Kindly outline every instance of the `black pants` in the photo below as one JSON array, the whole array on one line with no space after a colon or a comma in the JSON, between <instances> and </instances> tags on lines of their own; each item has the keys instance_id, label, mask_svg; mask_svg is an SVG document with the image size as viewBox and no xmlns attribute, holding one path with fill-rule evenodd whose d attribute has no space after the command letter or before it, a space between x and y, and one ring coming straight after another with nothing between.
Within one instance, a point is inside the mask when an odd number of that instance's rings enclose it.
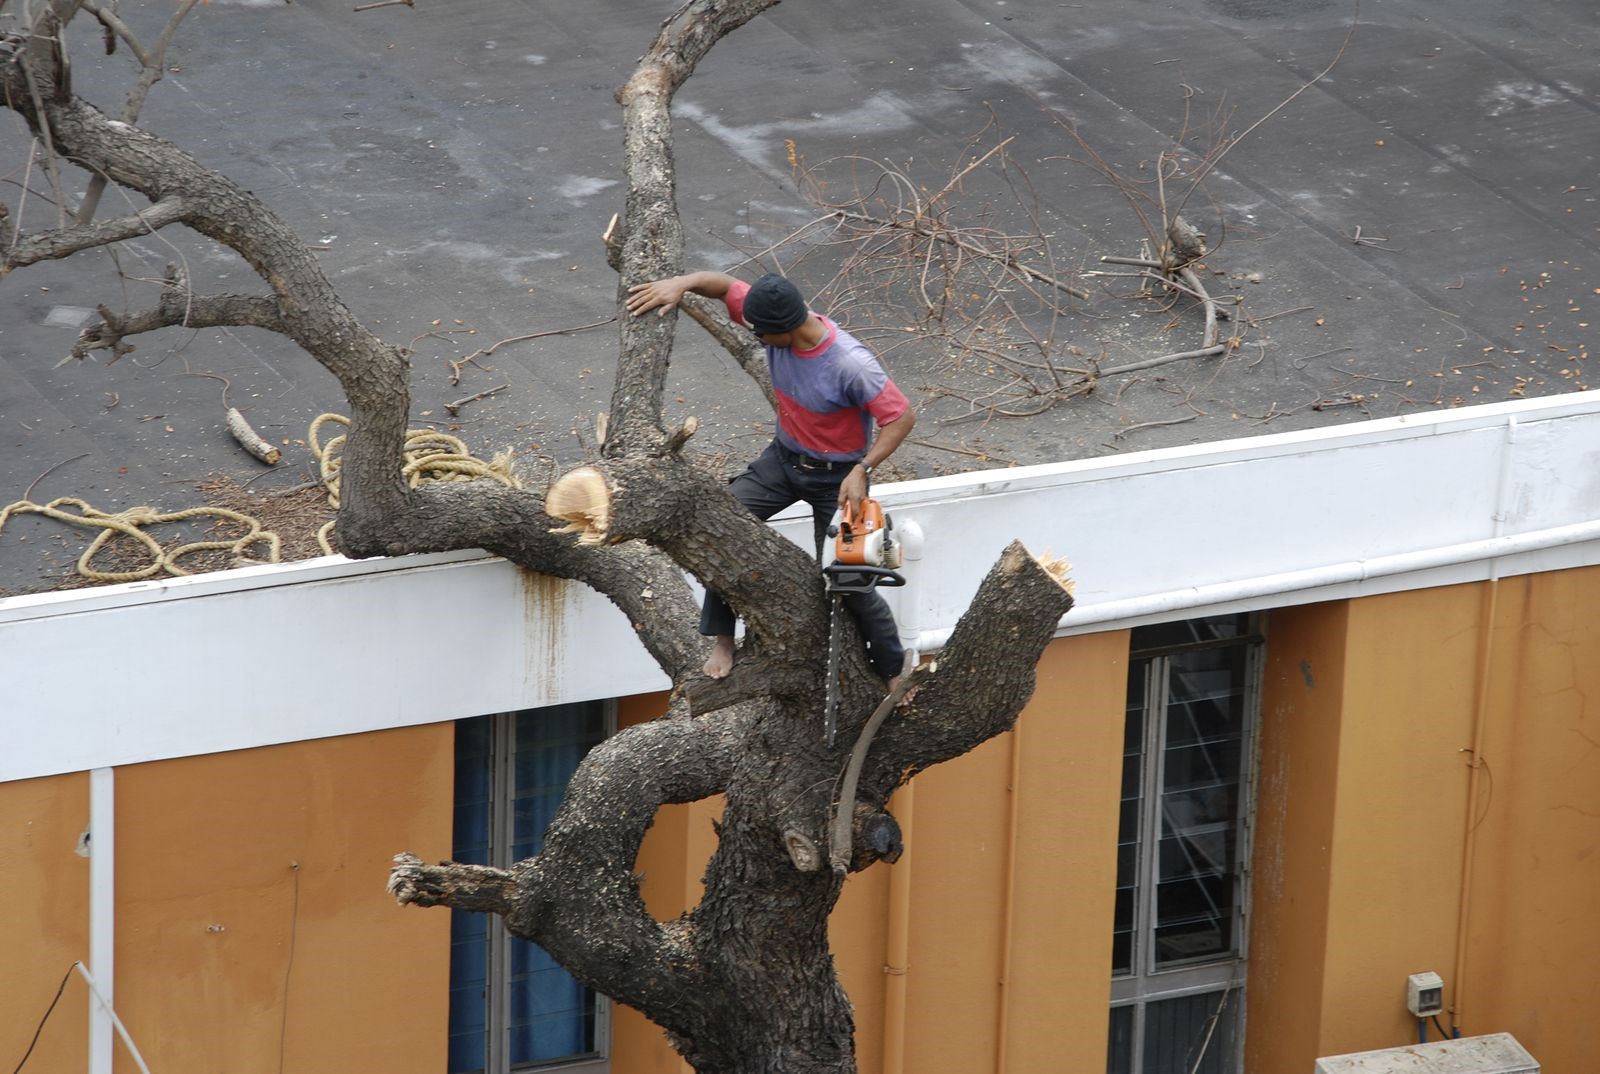
<instances>
[{"instance_id":1,"label":"black pants","mask_svg":"<svg viewBox=\"0 0 1600 1074\"><path fill-rule=\"evenodd\" d=\"M838 506L838 490L851 468L850 464L827 465L787 451L775 441L741 474L732 480L729 487L738 500L763 521L796 502L805 501L812 507L816 546L820 549L828 523ZM855 617L867 646L869 660L875 672L886 680L901 673L904 653L888 603L874 590L843 594L843 603ZM699 629L704 636L733 635L736 620L731 608L715 593L707 589Z\"/></svg>"}]
</instances>

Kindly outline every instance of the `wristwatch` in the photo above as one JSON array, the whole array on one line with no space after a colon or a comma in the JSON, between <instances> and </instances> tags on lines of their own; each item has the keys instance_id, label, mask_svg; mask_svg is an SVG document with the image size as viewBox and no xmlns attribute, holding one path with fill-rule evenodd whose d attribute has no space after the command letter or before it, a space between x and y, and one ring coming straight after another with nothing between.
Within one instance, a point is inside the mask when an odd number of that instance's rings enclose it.
<instances>
[{"instance_id":1,"label":"wristwatch","mask_svg":"<svg viewBox=\"0 0 1600 1074\"><path fill-rule=\"evenodd\" d=\"M873 467L863 461L859 461L857 465L858 465L862 468L865 475L870 476L873 470Z\"/></svg>"}]
</instances>

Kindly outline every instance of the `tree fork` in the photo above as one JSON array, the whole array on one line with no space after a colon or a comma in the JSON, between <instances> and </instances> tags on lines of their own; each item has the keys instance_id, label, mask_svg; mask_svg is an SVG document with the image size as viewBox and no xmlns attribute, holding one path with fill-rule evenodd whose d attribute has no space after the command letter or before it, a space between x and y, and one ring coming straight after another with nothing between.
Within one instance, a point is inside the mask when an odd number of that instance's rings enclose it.
<instances>
[{"instance_id":1,"label":"tree fork","mask_svg":"<svg viewBox=\"0 0 1600 1074\"><path fill-rule=\"evenodd\" d=\"M603 466L580 467L560 477L546 494L546 511L569 524L562 532L576 533L582 542L594 544L642 539L661 549L725 599L745 620L747 636L756 640L763 652L783 663L816 661L826 652L827 604L816 562L801 549L755 517L715 481L676 455L608 460Z\"/></svg>"}]
</instances>

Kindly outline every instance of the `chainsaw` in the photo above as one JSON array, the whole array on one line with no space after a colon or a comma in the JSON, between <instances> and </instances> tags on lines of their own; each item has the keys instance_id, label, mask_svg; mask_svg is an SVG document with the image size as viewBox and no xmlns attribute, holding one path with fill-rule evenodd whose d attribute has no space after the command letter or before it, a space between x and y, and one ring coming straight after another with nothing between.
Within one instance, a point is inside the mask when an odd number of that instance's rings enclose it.
<instances>
[{"instance_id":1,"label":"chainsaw","mask_svg":"<svg viewBox=\"0 0 1600 1074\"><path fill-rule=\"evenodd\" d=\"M848 503L843 506L841 520L827 529L834 542L834 560L823 568L827 591L831 598L824 722L826 743L831 749L836 738L836 713L839 689L839 668L842 628L841 614L844 594L868 591L879 586L896 587L905 585L905 578L896 571L902 564L902 548L894 534L892 519L875 499L863 498L858 511L852 511Z\"/></svg>"}]
</instances>

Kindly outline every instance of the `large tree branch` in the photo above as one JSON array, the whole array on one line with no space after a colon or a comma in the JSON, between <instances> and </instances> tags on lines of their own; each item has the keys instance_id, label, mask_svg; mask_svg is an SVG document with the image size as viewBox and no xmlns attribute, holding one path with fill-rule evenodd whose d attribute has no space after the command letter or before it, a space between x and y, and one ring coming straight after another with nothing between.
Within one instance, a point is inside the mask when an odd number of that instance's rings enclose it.
<instances>
[{"instance_id":1,"label":"large tree branch","mask_svg":"<svg viewBox=\"0 0 1600 1074\"><path fill-rule=\"evenodd\" d=\"M77 97L38 99L27 92L37 70L59 83L59 67L30 47L0 63L0 99L23 116L35 133L50 132L55 150L71 162L160 203L176 195L189 204L185 224L238 252L271 288L281 311L281 330L338 377L352 408L352 428L344 456L340 535L343 546L354 555L369 554L381 543L384 519L404 510L408 491L399 477L409 399L405 361L399 350L370 333L343 303L302 240L258 198L173 145L137 127L111 120Z\"/></svg>"},{"instance_id":2,"label":"large tree branch","mask_svg":"<svg viewBox=\"0 0 1600 1074\"><path fill-rule=\"evenodd\" d=\"M391 521L383 552L393 555L466 546L484 548L530 570L580 582L603 594L625 614L648 651L674 682L703 661L704 643L694 628L697 612L692 593L681 571L661 551L639 542L617 545L584 544L572 535L554 532L559 522L545 513L542 496L485 480L467 483L433 482L412 491L411 510Z\"/></svg>"},{"instance_id":3,"label":"large tree branch","mask_svg":"<svg viewBox=\"0 0 1600 1074\"><path fill-rule=\"evenodd\" d=\"M397 857L389 888L401 904L444 905L501 914L514 935L537 942L579 978L615 998L650 1011L652 1017L670 1030L687 1034L702 1028L707 979L686 938L688 925L661 926L647 913L634 871L641 842L661 805L701 800L726 790L748 728L748 715L733 710L701 720L684 718L680 705L676 715L628 728L595 747L580 765L547 832L541 853L506 870L450 863L428 866L409 854Z\"/></svg>"},{"instance_id":4,"label":"large tree branch","mask_svg":"<svg viewBox=\"0 0 1600 1074\"><path fill-rule=\"evenodd\" d=\"M728 315L724 303L687 293L680 303L681 308L686 312L729 353L745 372L753 379L774 412L778 406L764 347L759 344L748 330L734 324Z\"/></svg>"},{"instance_id":5,"label":"large tree branch","mask_svg":"<svg viewBox=\"0 0 1600 1074\"><path fill-rule=\"evenodd\" d=\"M133 346L124 342L127 337L171 327L202 328L232 326L250 326L281 332L284 326L278 299L268 296L227 295L197 296L190 291L187 275L176 266L168 264L160 300L155 308L128 315L118 314L102 304L98 309L102 320L83 329L71 352L72 357L83 358L95 349L111 349L115 358L134 350Z\"/></svg>"},{"instance_id":6,"label":"large tree branch","mask_svg":"<svg viewBox=\"0 0 1600 1074\"><path fill-rule=\"evenodd\" d=\"M661 397L669 362L675 317L630 317L623 306L629 285L675 274L682 268L683 234L675 203L675 179L670 106L673 95L716 41L775 4L778 0L689 0L664 23L656 39L617 96L624 110L624 166L627 180L618 300L622 358L613 392L611 410L613 432L605 449L612 458L637 448L651 448L662 442Z\"/></svg>"},{"instance_id":7,"label":"large tree branch","mask_svg":"<svg viewBox=\"0 0 1600 1074\"><path fill-rule=\"evenodd\" d=\"M1015 540L1008 546L982 583L945 647L938 653L935 670L919 685L912 705L886 722L878 733L861 783L881 799L916 772L961 755L994 736L1010 729L1035 688L1035 666L1061 618L1074 605L1064 563L1049 556L1036 557Z\"/></svg>"}]
</instances>

